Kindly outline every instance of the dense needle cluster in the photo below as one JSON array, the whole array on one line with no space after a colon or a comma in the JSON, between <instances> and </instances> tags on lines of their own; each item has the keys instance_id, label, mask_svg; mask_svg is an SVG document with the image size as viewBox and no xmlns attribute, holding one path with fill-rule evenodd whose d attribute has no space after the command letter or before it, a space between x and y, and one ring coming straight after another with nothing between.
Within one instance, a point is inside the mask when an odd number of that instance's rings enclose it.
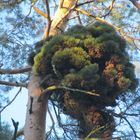
<instances>
[{"instance_id":1,"label":"dense needle cluster","mask_svg":"<svg viewBox=\"0 0 140 140\"><path fill-rule=\"evenodd\" d=\"M33 67L36 74L37 74L43 79L45 79L42 85L45 88L53 85L57 85L67 87L73 89L78 89L82 90L86 92L92 92L100 95L98 97L76 91L65 91L67 90L58 91L59 94L51 95L59 104L65 113L77 119L81 118L81 124L88 125L87 128L91 129L90 126L92 124L88 119L90 118L87 111L91 109L93 114L92 119L96 112L98 114L97 108L102 109L108 106L112 106L117 105L115 101L117 97L126 92L135 90L137 84L137 80L135 77L133 64L130 62L129 57L125 49L126 48L126 44L125 40L120 37L113 27L101 22L97 22L92 25L85 27L78 25L71 28L63 34L54 36L49 38L40 49L35 54ZM103 114L102 117L102 125L108 123L104 121L107 120L105 116L111 117L105 113L101 112L99 114ZM90 130L83 130L86 131L88 132ZM58 97L61 95L61 98Z\"/></svg>"}]
</instances>

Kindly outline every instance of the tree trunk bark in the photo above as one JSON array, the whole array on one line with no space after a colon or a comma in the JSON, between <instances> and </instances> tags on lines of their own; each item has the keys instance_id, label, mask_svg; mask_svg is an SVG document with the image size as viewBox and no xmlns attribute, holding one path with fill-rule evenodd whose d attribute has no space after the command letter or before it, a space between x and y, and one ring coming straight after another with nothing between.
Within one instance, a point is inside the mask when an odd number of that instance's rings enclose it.
<instances>
[{"instance_id":1,"label":"tree trunk bark","mask_svg":"<svg viewBox=\"0 0 140 140\"><path fill-rule=\"evenodd\" d=\"M58 8L53 18L52 17L52 21L49 35L55 35L59 33L58 31L62 30L64 29L67 22L67 19L71 12L73 7L75 6L76 2L76 0L60 0L60 3ZM46 39L47 35L47 28L46 28L44 33L44 37L42 38Z\"/></svg>"},{"instance_id":2,"label":"tree trunk bark","mask_svg":"<svg viewBox=\"0 0 140 140\"><path fill-rule=\"evenodd\" d=\"M38 76L36 76L33 74L30 78L30 82L28 88L29 95L28 96L28 101L26 115L26 120L25 124L24 131L25 140L44 140L45 138L45 125L47 104L48 103L47 98L43 100L40 102L38 102L38 98L40 95L42 91L39 85L39 82L40 80Z\"/></svg>"},{"instance_id":3,"label":"tree trunk bark","mask_svg":"<svg viewBox=\"0 0 140 140\"><path fill-rule=\"evenodd\" d=\"M26 120L24 130L25 140L45 140L46 114L47 106L48 102L48 98L46 97L43 101L39 102L38 103L38 98L39 96L42 92L41 88L39 85L40 80L39 76L35 75L34 72L33 73L30 78L30 82L28 88L28 100L26 116ZM57 34L58 30L58 28L62 28L66 21L65 19L67 18L71 11L70 9L75 5L76 1L77 0L60 0L60 4L52 21L49 35L53 35ZM44 38L46 38L46 31L48 30L45 30L44 34Z\"/></svg>"}]
</instances>

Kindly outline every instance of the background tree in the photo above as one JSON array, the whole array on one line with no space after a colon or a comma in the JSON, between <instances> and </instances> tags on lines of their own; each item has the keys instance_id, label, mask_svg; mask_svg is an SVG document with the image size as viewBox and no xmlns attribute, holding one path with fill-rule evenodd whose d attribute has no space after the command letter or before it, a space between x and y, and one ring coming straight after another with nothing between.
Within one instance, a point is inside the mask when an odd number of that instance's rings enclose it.
<instances>
[{"instance_id":1,"label":"background tree","mask_svg":"<svg viewBox=\"0 0 140 140\"><path fill-rule=\"evenodd\" d=\"M1 126L0 133L0 139L7 140L11 140L12 136L12 132L9 127L9 125L3 123Z\"/></svg>"},{"instance_id":2,"label":"background tree","mask_svg":"<svg viewBox=\"0 0 140 140\"><path fill-rule=\"evenodd\" d=\"M118 2L105 0L102 1L71 1L70 3L67 1L61 1L58 6L58 2L56 1L50 3L50 7L53 6L54 12L57 7L59 7L52 21L51 15L53 15L53 11L47 6L49 6L47 2L46 3L38 2L36 3L39 8L46 13L42 6L46 5L47 9L47 14L42 13L35 5L35 1L30 3L20 1L17 5L16 1L8 1L13 2L12 5L7 3L6 4L2 3L1 5L1 9L3 13L2 21L7 20L7 25L8 29L4 27L1 22L1 32L1 69L2 67L1 74L8 73L8 75L2 75L1 80L5 79L10 81L6 82L1 81L1 84L11 85L18 86L26 87L28 85L24 82L28 80L28 75L22 75L10 76L13 74L3 70L8 68L19 67L26 65L27 55L35 48L32 45L34 41L40 40L40 35L37 40L37 35L43 32L43 26L42 17L40 17L34 12L29 11L29 14L26 12L29 7L30 11L33 7L37 13L39 13L48 19L48 24L47 22L48 27L45 31L44 38L45 38L49 35L56 34L57 31L62 32L64 28L63 23L68 23L73 26L77 20L80 24L84 23L85 25L91 21L93 22L96 20L107 22L117 30L122 36L126 38L131 46L138 48L139 40L139 19L137 18L139 15L138 8L139 2L137 1L120 1ZM137 132L133 127L130 122L127 120L126 116L139 116L138 112L132 114L131 109L134 107L139 107L135 105L137 104L139 99L139 95L137 94L133 95L129 93L130 97L124 95L118 102L121 102L119 113L110 112L112 115L116 117L126 121L130 127L133 132L134 136L137 137ZM37 130L36 127L39 128L41 136L37 135L36 131L32 131L35 132L28 135L29 129L25 128L25 135L27 134L31 139L31 135L36 139L43 139L45 130L44 132L45 125L43 128L42 126L45 120L45 106L41 111L35 115L34 121L35 130ZM42 93L42 92L37 81L39 79L32 81L29 87L29 91L33 93L32 96ZM35 110L35 104L38 97L33 97L34 99L33 106ZM27 110L27 113L29 115L28 119L34 117L33 113L31 116ZM38 119L38 116L43 123L39 122L37 123L36 119ZM36 35L36 39L32 41L33 36ZM10 16L5 15L10 11ZM32 85L35 91L31 90ZM37 106L41 107L41 104L37 104ZM3 90L11 88L3 88L2 86ZM27 69L24 71L28 71L31 69ZM9 18L3 18L7 16ZM44 104L48 103L44 101ZM27 124L31 123L27 121ZM26 84L21 84L23 82ZM121 100L128 102L123 102ZM63 20L67 18L67 20ZM9 31L11 28L11 32ZM12 13L14 16L13 18ZM43 117L44 119L40 118Z\"/></svg>"}]
</instances>

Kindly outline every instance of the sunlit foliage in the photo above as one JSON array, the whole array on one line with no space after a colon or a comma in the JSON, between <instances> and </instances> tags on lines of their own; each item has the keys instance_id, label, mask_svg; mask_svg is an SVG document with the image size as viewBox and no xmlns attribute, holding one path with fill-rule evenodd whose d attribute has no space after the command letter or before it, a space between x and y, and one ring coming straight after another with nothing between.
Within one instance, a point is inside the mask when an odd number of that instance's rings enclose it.
<instances>
[{"instance_id":1,"label":"sunlit foliage","mask_svg":"<svg viewBox=\"0 0 140 140\"><path fill-rule=\"evenodd\" d=\"M96 119L97 115L99 120L98 119L99 126L105 125L109 123L113 131L114 126L112 125L113 119L110 115L99 110L94 108L94 106L100 109L102 109L108 106L116 106L116 98L123 93L130 91L134 91L137 86L137 80L134 73L134 66L130 62L129 57L125 49L126 45L125 40L119 36L117 32L110 26L104 23L100 22L96 22L96 23L87 27L79 26L75 26L73 27L63 34L52 37L47 41L45 43L41 49L34 58L34 63L33 67L36 74L37 74L43 79L49 77L50 81L44 81L42 86L45 88L52 85L57 85L66 87L74 89L78 89L95 93L100 95L98 97L81 93L77 91L61 91L62 96L58 101L55 94L54 99L55 101L55 97L61 107L65 113L80 121L80 127L79 134L83 134L85 136L95 125L93 120L97 121ZM103 135L100 137L105 137L103 132ZM60 90L59 93L57 96L60 96ZM83 127L87 126L85 130Z\"/></svg>"}]
</instances>

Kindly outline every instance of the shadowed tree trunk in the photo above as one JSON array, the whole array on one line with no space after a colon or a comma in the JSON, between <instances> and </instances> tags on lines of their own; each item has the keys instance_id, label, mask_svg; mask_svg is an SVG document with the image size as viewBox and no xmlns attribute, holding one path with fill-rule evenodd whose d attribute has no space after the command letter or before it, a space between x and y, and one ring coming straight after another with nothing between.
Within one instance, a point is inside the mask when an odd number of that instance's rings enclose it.
<instances>
[{"instance_id":1,"label":"shadowed tree trunk","mask_svg":"<svg viewBox=\"0 0 140 140\"><path fill-rule=\"evenodd\" d=\"M96 109L98 108L92 106L92 107L87 108L83 113L83 120L85 120L81 122L84 124L80 124L81 126L79 127L83 129L81 134L82 135L80 136L85 138L87 136L90 138L97 137L95 138L110 139L112 138L113 131L114 133L115 123L113 117L114 116L108 115L110 114L104 112L99 109Z\"/></svg>"},{"instance_id":2,"label":"shadowed tree trunk","mask_svg":"<svg viewBox=\"0 0 140 140\"><path fill-rule=\"evenodd\" d=\"M71 97L69 93L65 93L64 96L64 103L65 113L69 115L77 120L78 120L79 124L79 137L83 139L84 138L98 138L107 139L107 140L112 138L112 135L114 131L115 127L115 122L113 116L110 115L110 114L103 111L101 110L104 109L96 105L92 105L92 106L84 104L84 102L80 101L80 97L79 100L75 100ZM88 102L88 99L84 99L87 100ZM97 99L98 101L98 98Z\"/></svg>"}]
</instances>

